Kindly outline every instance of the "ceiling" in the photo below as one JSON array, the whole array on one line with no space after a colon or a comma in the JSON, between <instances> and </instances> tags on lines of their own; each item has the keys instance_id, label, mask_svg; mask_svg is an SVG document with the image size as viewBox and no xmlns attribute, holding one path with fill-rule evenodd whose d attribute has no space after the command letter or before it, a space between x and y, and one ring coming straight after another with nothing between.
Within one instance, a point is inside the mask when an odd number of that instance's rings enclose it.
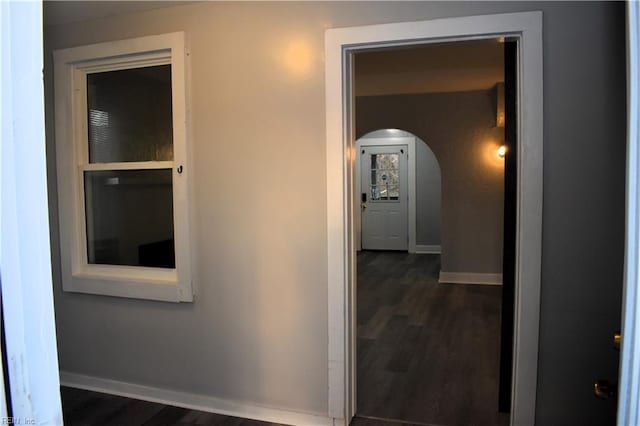
<instances>
[{"instance_id":1,"label":"ceiling","mask_svg":"<svg viewBox=\"0 0 640 426\"><path fill-rule=\"evenodd\" d=\"M356 54L355 65L355 88L357 96L468 91L491 89L497 82L504 82L503 43L496 39L447 43L405 48L394 48Z\"/></svg>"},{"instance_id":2,"label":"ceiling","mask_svg":"<svg viewBox=\"0 0 640 426\"><path fill-rule=\"evenodd\" d=\"M45 0L43 5L44 21L44 26L52 26L102 18L118 15L139 12L156 9L191 3L191 1L67 1Z\"/></svg>"}]
</instances>

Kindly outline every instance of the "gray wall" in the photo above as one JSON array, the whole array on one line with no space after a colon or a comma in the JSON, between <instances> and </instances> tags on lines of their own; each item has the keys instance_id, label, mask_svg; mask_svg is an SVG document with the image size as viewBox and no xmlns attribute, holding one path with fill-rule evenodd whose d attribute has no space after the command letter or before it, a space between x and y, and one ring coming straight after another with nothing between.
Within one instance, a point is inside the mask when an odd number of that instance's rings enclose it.
<instances>
[{"instance_id":1,"label":"gray wall","mask_svg":"<svg viewBox=\"0 0 640 426\"><path fill-rule=\"evenodd\" d=\"M618 329L623 258L625 119L624 5L620 3L458 2L340 3L201 3L45 29L48 145L54 274L60 366L63 370L295 410L323 413L327 410L326 198L323 36L325 28L444 17L530 10L544 10L544 181L542 294L537 417L538 425L613 424L615 402L593 400L592 379L616 377L617 355L611 348L611 334ZM179 30L187 31L191 52L193 175L192 215L196 301L192 304L174 304L62 293L60 284L53 129L51 49ZM283 49L293 40L303 40L310 48L309 67L304 74L292 74L283 62Z\"/></svg>"},{"instance_id":2,"label":"gray wall","mask_svg":"<svg viewBox=\"0 0 640 426\"><path fill-rule=\"evenodd\" d=\"M427 142L439 161L442 175L442 218L441 243L442 247L441 270L447 272L476 273L502 273L504 160L497 156L497 150L504 140L504 129L495 127L495 111L494 93L491 89L486 91L360 97L356 98L356 132L358 136L377 128L397 128L409 131Z\"/></svg>"},{"instance_id":3,"label":"gray wall","mask_svg":"<svg viewBox=\"0 0 640 426\"><path fill-rule=\"evenodd\" d=\"M419 138L416 143L416 244L421 245L441 245L441 204L442 200L441 193L442 184L441 179L441 168L435 155L426 142Z\"/></svg>"},{"instance_id":4,"label":"gray wall","mask_svg":"<svg viewBox=\"0 0 640 426\"><path fill-rule=\"evenodd\" d=\"M378 129L370 132L358 138L360 140L371 138L400 137L416 137L416 210L416 244L437 246L441 245L441 172L439 163L434 153L425 142L414 134L398 129Z\"/></svg>"}]
</instances>

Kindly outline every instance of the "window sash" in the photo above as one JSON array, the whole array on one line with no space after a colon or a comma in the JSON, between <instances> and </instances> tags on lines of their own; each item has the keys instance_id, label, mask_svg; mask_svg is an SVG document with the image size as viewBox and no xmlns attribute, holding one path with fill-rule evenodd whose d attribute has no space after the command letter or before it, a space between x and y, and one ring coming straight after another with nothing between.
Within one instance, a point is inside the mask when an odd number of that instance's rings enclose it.
<instances>
[{"instance_id":1,"label":"window sash","mask_svg":"<svg viewBox=\"0 0 640 426\"><path fill-rule=\"evenodd\" d=\"M56 130L59 194L61 255L64 291L168 301L192 301L190 245L188 216L188 172L186 140L186 95L184 33L172 33L66 49L53 52L56 71ZM93 264L88 264L84 177L84 171L171 169L173 182L173 213L176 268ZM152 66L171 64L173 139L174 161L152 161L97 163L89 163L87 96L87 74Z\"/></svg>"},{"instance_id":2,"label":"window sash","mask_svg":"<svg viewBox=\"0 0 640 426\"><path fill-rule=\"evenodd\" d=\"M145 161L143 162L125 162L103 163L86 163L79 166L81 172L88 171L101 171L124 170L144 170L167 169L173 169L175 161Z\"/></svg>"}]
</instances>

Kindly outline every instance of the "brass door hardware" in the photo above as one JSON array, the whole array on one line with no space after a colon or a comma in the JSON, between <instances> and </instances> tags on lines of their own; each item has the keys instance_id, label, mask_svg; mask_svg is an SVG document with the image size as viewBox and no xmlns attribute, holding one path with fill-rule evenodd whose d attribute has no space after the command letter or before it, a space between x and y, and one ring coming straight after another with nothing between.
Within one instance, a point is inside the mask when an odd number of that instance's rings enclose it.
<instances>
[{"instance_id":1,"label":"brass door hardware","mask_svg":"<svg viewBox=\"0 0 640 426\"><path fill-rule=\"evenodd\" d=\"M601 399L605 399L616 398L616 386L612 385L608 380L601 380L603 379L594 381L594 392L595 396ZM621 333L618 332L613 334L613 345L616 350L620 350L621 344Z\"/></svg>"}]
</instances>

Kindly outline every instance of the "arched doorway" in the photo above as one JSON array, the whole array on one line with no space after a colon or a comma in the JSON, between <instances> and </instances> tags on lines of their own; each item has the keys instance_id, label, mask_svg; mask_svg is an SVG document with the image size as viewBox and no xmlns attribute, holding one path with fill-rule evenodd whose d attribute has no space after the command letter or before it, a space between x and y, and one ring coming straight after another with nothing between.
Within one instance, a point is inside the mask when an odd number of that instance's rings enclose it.
<instances>
[{"instance_id":1,"label":"arched doorway","mask_svg":"<svg viewBox=\"0 0 640 426\"><path fill-rule=\"evenodd\" d=\"M360 205L356 207L356 237L358 249L395 250L406 250L412 253L441 253L441 193L442 181L440 165L434 153L426 142L410 132L398 129L380 129L366 134L357 140L356 191Z\"/></svg>"}]
</instances>

